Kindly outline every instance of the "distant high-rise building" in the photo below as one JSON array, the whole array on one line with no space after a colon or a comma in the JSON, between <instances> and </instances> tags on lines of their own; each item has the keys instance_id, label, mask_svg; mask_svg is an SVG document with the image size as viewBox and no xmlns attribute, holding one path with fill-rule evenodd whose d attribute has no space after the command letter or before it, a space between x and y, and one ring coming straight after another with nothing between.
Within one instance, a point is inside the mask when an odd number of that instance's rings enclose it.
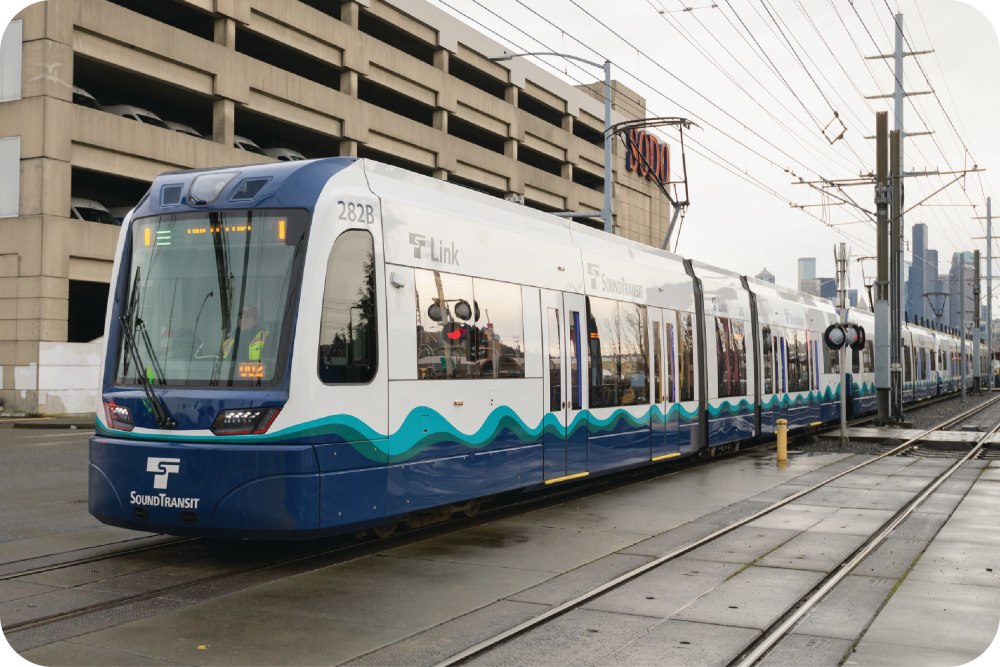
<instances>
[{"instance_id":1,"label":"distant high-rise building","mask_svg":"<svg viewBox=\"0 0 1000 667\"><path fill-rule=\"evenodd\" d=\"M818 294L821 298L830 299L836 306L838 297L836 280L833 278L818 278L814 280L818 287Z\"/></svg>"},{"instance_id":2,"label":"distant high-rise building","mask_svg":"<svg viewBox=\"0 0 1000 667\"><path fill-rule=\"evenodd\" d=\"M918 317L922 318L927 316L927 310L923 294L928 291L927 284L927 276L936 275L936 267L933 274L929 272L927 260L928 253L927 224L920 223L912 226L912 263L909 269L905 295L905 312L909 313L912 322Z\"/></svg>"},{"instance_id":3,"label":"distant high-rise building","mask_svg":"<svg viewBox=\"0 0 1000 667\"><path fill-rule=\"evenodd\" d=\"M816 274L816 258L798 258L798 290L813 294L818 295L818 285L815 284Z\"/></svg>"},{"instance_id":4,"label":"distant high-rise building","mask_svg":"<svg viewBox=\"0 0 1000 667\"><path fill-rule=\"evenodd\" d=\"M765 268L755 276L759 280L773 284L775 283L775 276L771 273Z\"/></svg>"},{"instance_id":5,"label":"distant high-rise building","mask_svg":"<svg viewBox=\"0 0 1000 667\"><path fill-rule=\"evenodd\" d=\"M858 307L859 294L857 289L848 289L847 292L847 297L848 305L852 308Z\"/></svg>"},{"instance_id":6,"label":"distant high-rise building","mask_svg":"<svg viewBox=\"0 0 1000 667\"><path fill-rule=\"evenodd\" d=\"M975 314L975 303L973 299L974 269L973 252L958 252L953 254L951 270L948 277L949 293L947 306L948 318L948 325L964 330L964 323L973 321ZM962 267L964 263L964 303L962 299Z\"/></svg>"}]
</instances>

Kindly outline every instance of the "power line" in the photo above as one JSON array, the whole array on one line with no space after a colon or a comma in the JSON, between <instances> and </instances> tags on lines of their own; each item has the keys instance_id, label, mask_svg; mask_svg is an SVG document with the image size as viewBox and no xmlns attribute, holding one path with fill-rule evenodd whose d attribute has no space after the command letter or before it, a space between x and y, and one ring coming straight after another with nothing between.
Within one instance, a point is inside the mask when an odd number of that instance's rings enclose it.
<instances>
[{"instance_id":1,"label":"power line","mask_svg":"<svg viewBox=\"0 0 1000 667\"><path fill-rule=\"evenodd\" d=\"M668 16L669 10L666 10L662 2L657 0L662 10L656 10L661 18L665 21L708 60L736 87L773 119L780 126L795 137L804 148L810 150L814 147L802 136L790 128L773 112L765 107L762 102L743 87L735 77L731 74L697 42L693 34L684 28L680 22ZM698 16L693 15L694 19L705 31L747 75L787 113L804 128L812 130L802 119L800 115L795 114L766 86L745 65L718 37L713 30L708 29ZM738 32L736 28L722 12L722 17ZM653 0L646 0L654 9ZM749 46L745 37L740 35ZM816 158L814 154L810 156Z\"/></svg>"}]
</instances>

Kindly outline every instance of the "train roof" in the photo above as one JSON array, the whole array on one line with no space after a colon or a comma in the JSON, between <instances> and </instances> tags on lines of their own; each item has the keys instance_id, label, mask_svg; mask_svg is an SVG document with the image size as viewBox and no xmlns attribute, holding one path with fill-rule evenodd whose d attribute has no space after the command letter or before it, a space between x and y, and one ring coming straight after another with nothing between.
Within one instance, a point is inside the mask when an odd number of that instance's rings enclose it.
<instances>
[{"instance_id":1,"label":"train roof","mask_svg":"<svg viewBox=\"0 0 1000 667\"><path fill-rule=\"evenodd\" d=\"M168 172L157 176L135 210L133 217L203 211L204 204L211 204L213 209L243 209L250 205L277 208L303 208L312 211L320 193L332 176L358 162L358 158L336 158L319 159Z\"/></svg>"}]
</instances>

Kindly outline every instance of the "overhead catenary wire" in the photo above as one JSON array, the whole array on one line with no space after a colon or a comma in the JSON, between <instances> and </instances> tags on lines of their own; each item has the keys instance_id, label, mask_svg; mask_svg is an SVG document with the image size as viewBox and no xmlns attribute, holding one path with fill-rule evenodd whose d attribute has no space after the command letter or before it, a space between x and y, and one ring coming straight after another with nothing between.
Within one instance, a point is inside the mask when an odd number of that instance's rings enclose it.
<instances>
[{"instance_id":1,"label":"overhead catenary wire","mask_svg":"<svg viewBox=\"0 0 1000 667\"><path fill-rule=\"evenodd\" d=\"M773 167L792 174L793 176L795 172L783 167L774 161L723 130L715 126L710 122L702 118L703 122L717 130L724 136L734 141L752 153L764 160ZM455 7L445 0L439 0L439 2L469 20L498 37L503 41L506 41L512 44L519 49L524 50L522 46L518 45L514 40L510 40L504 37L492 29L487 27L464 12ZM497 18L514 27L524 34L529 34L521 27L515 26L508 20L504 17L500 16L489 8L484 6L481 2L474 0L477 5L481 8ZM664 97L669 102L679 106L686 111L691 112L687 108L679 104L668 96L659 91L660 96ZM739 176L745 180L746 180L746 176L736 166L729 162L734 172L741 175ZM610 30L604 23L584 10L592 19L596 21L606 29ZM602 59L606 59L604 56L591 47L588 47L588 49ZM583 43L572 35L562 30L563 35L567 35L576 41L582 44ZM805 165L801 165L822 179L823 177ZM617 64L615 65L622 73L628 73L626 69ZM529 35L532 40L544 45L544 43ZM620 39L624 39L616 32L612 30L610 31ZM790 203L786 198L782 198L782 200L786 205ZM712 105L718 108L718 105L709 100ZM807 211L803 211L812 217L816 218ZM643 85L649 85L646 84L636 77ZM574 2L572 3L579 8L578 4ZM703 97L698 91L694 91ZM754 184L756 188L758 184ZM578 81L580 80L571 77ZM818 218L816 219L824 222ZM687 84L682 81L681 83Z\"/></svg>"},{"instance_id":2,"label":"overhead catenary wire","mask_svg":"<svg viewBox=\"0 0 1000 667\"><path fill-rule=\"evenodd\" d=\"M849 0L849 3L856 17L868 36L876 50L881 50L878 43L858 9L854 0ZM966 234L963 222L959 220L957 223L953 221L946 225L945 229L951 228L955 229L957 234L962 235ZM893 80L896 84L905 89L904 83L899 81L892 66L887 61L883 61L887 68L892 75ZM914 103L913 108L918 118L925 127L929 126L922 114L918 106ZM936 146L944 159L946 165L949 164L946 156L935 136L931 135ZM918 144L915 149L923 158L926 162L930 162ZM958 248L962 246L962 243L957 243ZM895 25L895 17L893 14L893 22Z\"/></svg>"},{"instance_id":3,"label":"overhead catenary wire","mask_svg":"<svg viewBox=\"0 0 1000 667\"><path fill-rule=\"evenodd\" d=\"M745 142L741 141L737 138L733 136L729 133L722 132L720 128L713 126L713 130L714 129L720 130L720 133L727 138L735 142L736 144L741 146L745 149L755 157L765 160L767 164L774 168L783 169L783 168L776 160L765 155L759 150L753 149ZM732 168L735 173L740 175L740 178L746 179L745 174L747 173L746 170L736 167L735 167L730 160L729 164L732 165ZM676 100L671 99L670 97L665 95L660 95L665 99L672 104L676 104ZM615 65L617 69L623 72L623 74L629 73L617 63ZM592 18L598 21L598 23L604 25L601 21L588 12L584 12L589 14ZM851 85L857 90L857 86L855 82L848 77L848 80L851 81ZM718 65L720 61L707 57L705 59L710 61L714 60L715 64ZM698 116L701 122L705 122L704 116L698 114L694 115ZM772 188L772 191L767 193L771 196L776 196ZM502 41L513 41L506 38L502 37L501 38ZM866 69L868 69L870 75L872 74L870 68L867 67L867 63L865 63ZM815 170L806 167L807 170L813 172L811 173L816 173ZM621 38L621 35L619 35L613 31L610 32ZM570 37L578 42L580 41L570 35ZM725 16L725 12L718 12L723 16ZM574 2L573 4L580 8L578 4ZM842 17L839 17L842 24L843 22ZM849 36L850 36L850 31L846 31ZM687 85L682 80L681 84ZM850 37L854 43L853 36ZM621 98L618 99L619 103L621 102ZM712 125L706 122L705 125ZM705 157L704 155L700 155L700 157ZM696 20L700 22L700 18ZM639 80L637 76L635 80ZM656 92L662 92L662 88L661 90ZM758 187L755 183L754 187ZM855 44L855 48L857 48L856 43ZM934 215L936 218L936 211ZM801 166L805 166L805 165L800 164ZM694 20L693 14L692 16L693 20ZM496 35L495 31L490 31L495 33ZM595 50L594 53L598 53ZM689 111L687 108L685 111ZM787 204L787 198L785 198ZM483 5L480 3L476 3L478 4ZM660 16L663 17L662 13ZM872 79L874 80L874 75ZM454 7L451 8L454 9ZM704 97L704 95L701 96Z\"/></svg>"},{"instance_id":4,"label":"overhead catenary wire","mask_svg":"<svg viewBox=\"0 0 1000 667\"><path fill-rule=\"evenodd\" d=\"M663 10L656 10L660 17L677 32L695 49L702 55L754 104L768 115L781 127L795 137L799 144L810 151L810 157L817 157L812 151L817 148L800 134L792 129L771 110L764 106L760 99L749 91L716 59L700 44L691 32L686 29L680 21L664 13L665 8L661 0L655 0ZM712 39L746 75L782 109L794 121L810 132L816 129L808 125L799 114L794 113L752 72L748 69L741 59L734 55L729 47L720 41L715 31L708 29L698 16L694 15L694 19L704 30L706 35ZM645 0L655 9L654 0Z\"/></svg>"}]
</instances>

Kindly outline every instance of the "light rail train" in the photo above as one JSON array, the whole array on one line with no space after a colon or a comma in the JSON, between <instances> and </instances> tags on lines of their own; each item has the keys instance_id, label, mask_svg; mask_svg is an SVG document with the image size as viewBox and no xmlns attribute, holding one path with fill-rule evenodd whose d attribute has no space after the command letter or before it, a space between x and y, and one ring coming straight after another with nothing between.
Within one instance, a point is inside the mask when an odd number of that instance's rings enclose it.
<instances>
[{"instance_id":1,"label":"light rail train","mask_svg":"<svg viewBox=\"0 0 1000 667\"><path fill-rule=\"evenodd\" d=\"M824 348L821 335L838 316L829 302L599 232L560 218L364 158L327 159L162 174L124 222L116 256L108 315L97 431L90 441L89 512L105 523L146 531L228 538L297 539L397 524L428 510L473 510L482 498L718 450L771 434L781 417L795 430L839 418L839 355ZM907 401L958 389L958 337L909 325L905 333ZM849 400L853 415L875 410L871 344L848 356ZM874 332L870 314L854 313L855 321Z\"/></svg>"}]
</instances>

